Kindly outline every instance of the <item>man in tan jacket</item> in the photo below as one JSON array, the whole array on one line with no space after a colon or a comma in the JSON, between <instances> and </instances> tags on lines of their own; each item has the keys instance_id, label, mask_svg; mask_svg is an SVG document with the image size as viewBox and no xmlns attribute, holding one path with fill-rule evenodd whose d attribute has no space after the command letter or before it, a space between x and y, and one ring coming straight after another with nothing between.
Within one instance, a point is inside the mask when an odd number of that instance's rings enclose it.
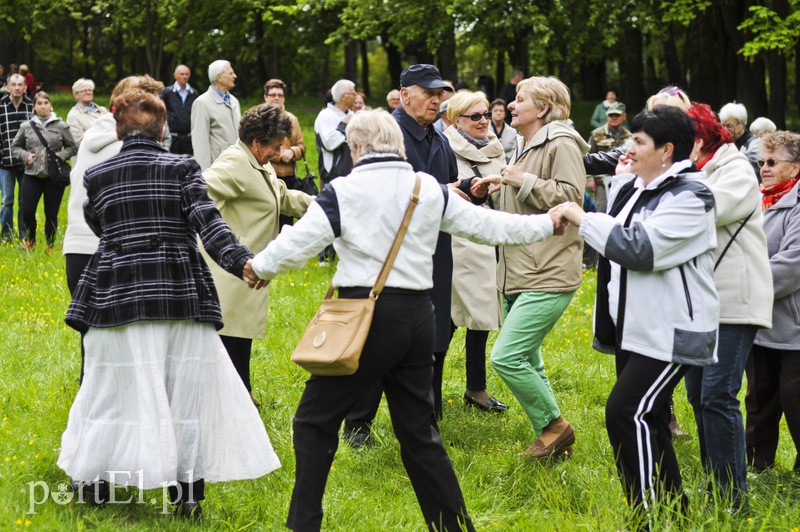
<instances>
[{"instance_id":1,"label":"man in tan jacket","mask_svg":"<svg viewBox=\"0 0 800 532\"><path fill-rule=\"evenodd\" d=\"M209 80L211 84L206 92L197 98L192 107L191 120L192 144L194 155L202 170L208 168L224 149L236 142L238 137L238 129L241 113L239 102L229 91L235 86L236 75L228 61L224 60L218 60L211 63L208 68Z\"/></svg>"}]
</instances>

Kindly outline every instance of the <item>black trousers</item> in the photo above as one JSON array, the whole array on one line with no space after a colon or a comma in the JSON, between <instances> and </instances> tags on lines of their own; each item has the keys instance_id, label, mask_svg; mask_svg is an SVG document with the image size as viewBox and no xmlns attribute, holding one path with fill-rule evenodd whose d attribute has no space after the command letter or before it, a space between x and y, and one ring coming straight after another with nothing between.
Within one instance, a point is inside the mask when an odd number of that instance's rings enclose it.
<instances>
[{"instance_id":1,"label":"black trousers","mask_svg":"<svg viewBox=\"0 0 800 532\"><path fill-rule=\"evenodd\" d=\"M780 350L753 345L746 367L748 386L745 400L746 414L745 442L748 463L758 472L774 466L779 437L781 416L785 415L788 429L793 440L797 454L794 465L796 471L800 470L800 351Z\"/></svg>"},{"instance_id":2,"label":"black trousers","mask_svg":"<svg viewBox=\"0 0 800 532\"><path fill-rule=\"evenodd\" d=\"M193 148L190 134L178 134L172 133L171 138L170 153L180 154L193 155Z\"/></svg>"},{"instance_id":3,"label":"black trousers","mask_svg":"<svg viewBox=\"0 0 800 532\"><path fill-rule=\"evenodd\" d=\"M311 377L307 382L293 421L293 438L296 460L296 477L286 527L298 531L320 530L323 515L322 500L328 475L339 441L338 430L346 414L361 396L364 388L379 381L384 388L395 434L399 440L402 460L414 490L428 529L440 531L475 530L467 513L460 487L436 427L433 415L431 387L432 376L431 355L434 340L433 307L427 294L413 293L401 294L384 292L377 302L372 326L361 356L359 368L354 375L339 377ZM340 292L341 297L359 297L363 294L345 294Z\"/></svg>"},{"instance_id":4,"label":"black trousers","mask_svg":"<svg viewBox=\"0 0 800 532\"><path fill-rule=\"evenodd\" d=\"M296 176L292 175L287 176L278 176L278 179L284 182L289 190L296 190ZM279 213L279 229L281 229L286 225L293 225L294 219L292 216L287 216Z\"/></svg>"},{"instance_id":5,"label":"black trousers","mask_svg":"<svg viewBox=\"0 0 800 532\"><path fill-rule=\"evenodd\" d=\"M609 396L606 406L606 427L626 496L634 507L645 510L658 501L678 496L684 506L688 503L683 493L681 473L671 440L669 403L674 389L690 367L685 365L660 361L628 351L618 351L616 355L618 378Z\"/></svg>"},{"instance_id":6,"label":"black trousers","mask_svg":"<svg viewBox=\"0 0 800 532\"><path fill-rule=\"evenodd\" d=\"M227 351L236 370L248 391L251 392L252 390L250 378L250 361L251 355L252 339L243 338L220 335L221 340Z\"/></svg>"},{"instance_id":7,"label":"black trousers","mask_svg":"<svg viewBox=\"0 0 800 532\"><path fill-rule=\"evenodd\" d=\"M64 191L64 187L54 183L48 178L40 178L26 174L23 179L20 196L20 209L27 232L28 240L36 242L36 212L40 198L44 197L45 229L46 244L52 246L54 242L57 228L57 217Z\"/></svg>"},{"instance_id":8,"label":"black trousers","mask_svg":"<svg viewBox=\"0 0 800 532\"><path fill-rule=\"evenodd\" d=\"M71 296L73 296L79 280L89 261L93 255L81 254L65 254L65 265L68 288ZM81 385L84 375L85 350L84 345L84 332L81 333L81 366L79 382Z\"/></svg>"}]
</instances>

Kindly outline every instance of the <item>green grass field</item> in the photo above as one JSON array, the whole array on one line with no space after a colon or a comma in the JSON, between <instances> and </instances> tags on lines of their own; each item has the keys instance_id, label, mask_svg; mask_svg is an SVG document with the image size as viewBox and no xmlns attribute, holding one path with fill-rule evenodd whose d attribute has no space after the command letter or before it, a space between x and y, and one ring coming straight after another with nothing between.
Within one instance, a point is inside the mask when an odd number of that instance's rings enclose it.
<instances>
[{"instance_id":1,"label":"green grass field","mask_svg":"<svg viewBox=\"0 0 800 532\"><path fill-rule=\"evenodd\" d=\"M18 243L0 245L0 317L4 333L0 339L0 530L282 530L295 475L290 423L307 375L288 358L323 295L334 269L310 262L304 269L279 277L270 286L270 313L265 341L255 341L252 367L254 392L262 402L261 416L284 467L258 480L208 485L203 522L193 525L162 514L162 495L157 489L140 493L134 488L118 488L115 498L132 502L96 508L74 502L59 504L45 491L68 479L56 464L67 414L78 387L80 363L79 335L62 322L69 299L60 249L66 217L63 203L56 249L51 255L41 246L31 253L20 251ZM465 355L463 329L456 332L446 364L444 421L439 425L477 530L574 531L624 529L627 510L604 427L604 403L614 381L614 360L590 349L594 277L588 272L573 302L543 346L549 373L563 414L574 426L577 440L571 460L530 463L516 456L535 439L528 420L498 376L488 369L488 391L511 406L505 415L489 415L463 405ZM424 530L420 511L402 465L385 404L379 412L374 429L377 445L361 450L340 446L326 491L324 529L345 531ZM675 395L678 418L691 437L675 442L691 504L688 523L677 522L667 507L656 513L655 530L800 530L800 478L791 472L795 452L784 425L776 470L750 477L751 512L733 518L699 492L704 484L692 414L681 385ZM309 141L315 106L298 113Z\"/></svg>"}]
</instances>

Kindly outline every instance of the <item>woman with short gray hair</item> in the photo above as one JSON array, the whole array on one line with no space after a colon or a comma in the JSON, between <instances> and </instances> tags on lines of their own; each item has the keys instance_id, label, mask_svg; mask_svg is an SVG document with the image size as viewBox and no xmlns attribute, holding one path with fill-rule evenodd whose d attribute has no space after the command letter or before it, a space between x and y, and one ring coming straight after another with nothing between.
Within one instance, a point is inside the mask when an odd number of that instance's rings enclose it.
<instances>
[{"instance_id":1,"label":"woman with short gray hair","mask_svg":"<svg viewBox=\"0 0 800 532\"><path fill-rule=\"evenodd\" d=\"M85 133L95 122L99 118L104 114L108 113L107 109L94 103L93 100L95 85L91 79L81 78L76 80L72 87L72 92L77 101L67 115L66 123L69 128L77 146L79 146Z\"/></svg>"}]
</instances>

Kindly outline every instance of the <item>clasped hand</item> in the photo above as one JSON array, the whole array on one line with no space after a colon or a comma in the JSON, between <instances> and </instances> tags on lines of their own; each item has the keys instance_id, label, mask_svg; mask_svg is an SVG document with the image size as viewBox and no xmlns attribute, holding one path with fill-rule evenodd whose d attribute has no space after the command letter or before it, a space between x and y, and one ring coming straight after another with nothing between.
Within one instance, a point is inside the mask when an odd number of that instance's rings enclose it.
<instances>
[{"instance_id":1,"label":"clasped hand","mask_svg":"<svg viewBox=\"0 0 800 532\"><path fill-rule=\"evenodd\" d=\"M584 213L582 207L573 202L565 202L551 208L548 213L553 223L555 236L564 234L566 228L570 223L580 227Z\"/></svg>"},{"instance_id":2,"label":"clasped hand","mask_svg":"<svg viewBox=\"0 0 800 532\"><path fill-rule=\"evenodd\" d=\"M493 194L500 190L500 185L509 185L519 189L522 185L524 172L519 167L512 165L506 165L501 167L500 174L490 175L473 181L471 188L471 193L477 197L483 197L487 194Z\"/></svg>"},{"instance_id":3,"label":"clasped hand","mask_svg":"<svg viewBox=\"0 0 800 532\"><path fill-rule=\"evenodd\" d=\"M243 272L243 280L248 283L249 288L259 290L269 284L269 281L267 280L260 279L253 269L252 264L252 259L248 259L244 267Z\"/></svg>"}]
</instances>

